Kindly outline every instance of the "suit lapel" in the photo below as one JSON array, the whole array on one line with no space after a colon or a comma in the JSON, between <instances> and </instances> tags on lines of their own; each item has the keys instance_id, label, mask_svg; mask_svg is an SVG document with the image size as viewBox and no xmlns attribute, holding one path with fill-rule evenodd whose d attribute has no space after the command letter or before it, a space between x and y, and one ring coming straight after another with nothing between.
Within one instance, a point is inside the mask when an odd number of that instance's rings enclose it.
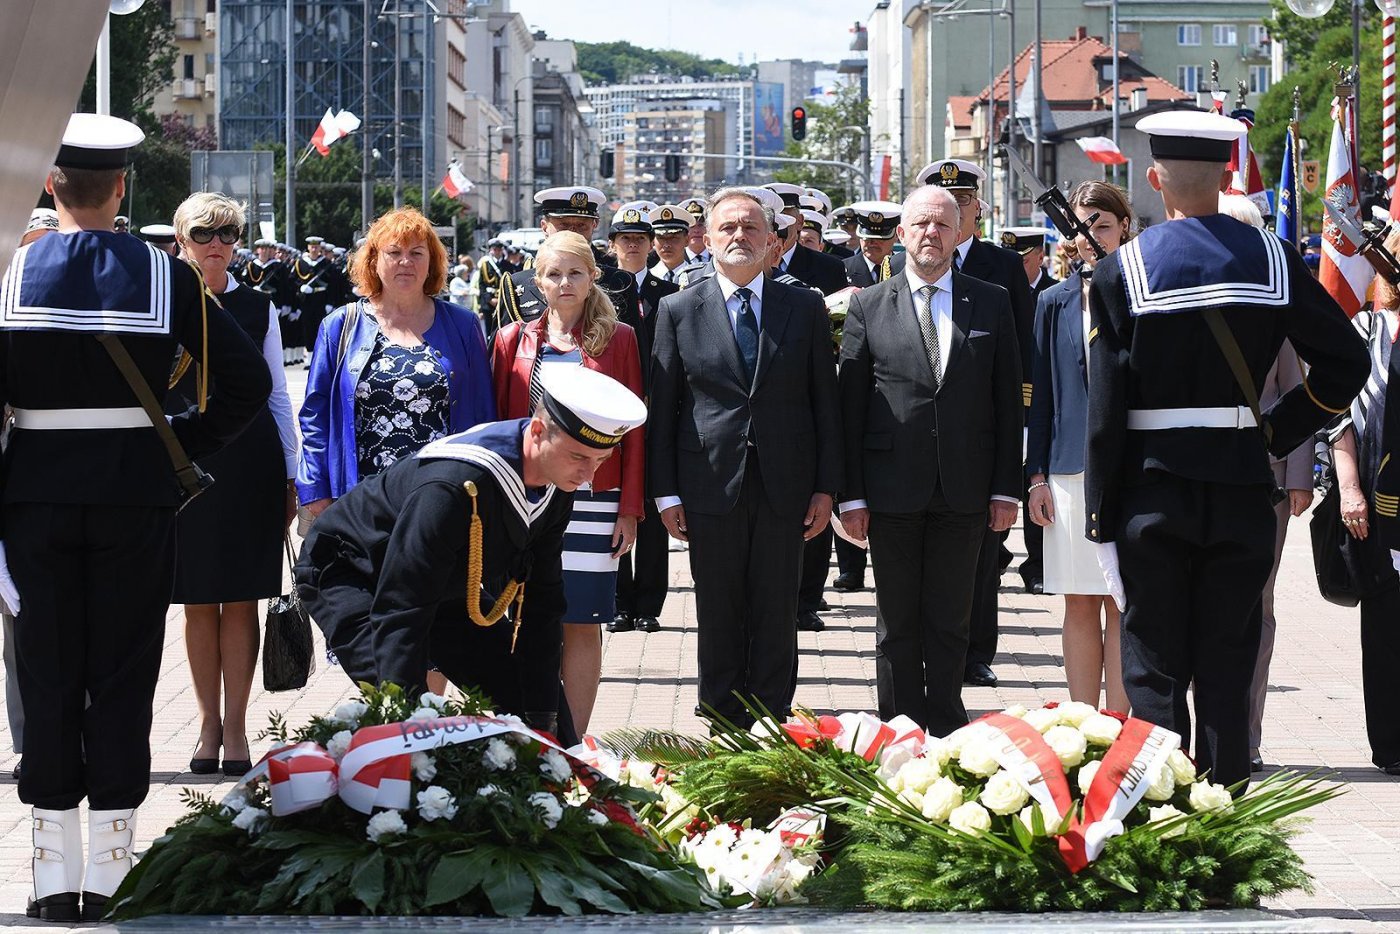
<instances>
[{"instance_id":1,"label":"suit lapel","mask_svg":"<svg viewBox=\"0 0 1400 934\"><path fill-rule=\"evenodd\" d=\"M709 338L719 350L720 355L737 383L747 391L751 390L751 385L745 380L744 369L737 342L728 314L724 297L716 278L712 276L696 287L703 291L698 297L699 311L703 327Z\"/></svg>"},{"instance_id":2,"label":"suit lapel","mask_svg":"<svg viewBox=\"0 0 1400 934\"><path fill-rule=\"evenodd\" d=\"M778 346L782 341L792 311L785 298L779 292L772 281L766 281L762 302L759 341L759 353L753 385L755 391L766 375Z\"/></svg>"},{"instance_id":3,"label":"suit lapel","mask_svg":"<svg viewBox=\"0 0 1400 934\"><path fill-rule=\"evenodd\" d=\"M952 334L943 379L939 382L940 388L947 383L950 376L963 354L975 308L975 304L968 294L968 290L961 274L953 272L951 301L952 309Z\"/></svg>"},{"instance_id":4,"label":"suit lapel","mask_svg":"<svg viewBox=\"0 0 1400 934\"><path fill-rule=\"evenodd\" d=\"M1069 293L1064 303L1058 320L1059 326L1069 330L1069 338L1081 376L1087 388L1086 354L1084 345L1082 293L1078 287L1079 276L1075 276L1069 281L1075 284L1075 288L1066 288Z\"/></svg>"},{"instance_id":5,"label":"suit lapel","mask_svg":"<svg viewBox=\"0 0 1400 934\"><path fill-rule=\"evenodd\" d=\"M889 294L888 305L892 328L896 335L897 345L916 355L923 365L915 367L919 382L931 392L933 388L933 371L924 344L914 303L915 299L910 291L907 277L901 275L895 278L895 283Z\"/></svg>"}]
</instances>

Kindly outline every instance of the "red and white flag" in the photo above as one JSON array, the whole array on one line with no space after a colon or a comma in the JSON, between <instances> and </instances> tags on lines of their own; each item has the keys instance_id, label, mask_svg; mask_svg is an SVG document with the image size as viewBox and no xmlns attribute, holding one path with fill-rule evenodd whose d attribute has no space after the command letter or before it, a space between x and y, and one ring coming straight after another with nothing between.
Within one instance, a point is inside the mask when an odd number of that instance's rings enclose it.
<instances>
[{"instance_id":1,"label":"red and white flag","mask_svg":"<svg viewBox=\"0 0 1400 934\"><path fill-rule=\"evenodd\" d=\"M476 186L466 177L457 161L453 160L448 166L447 172L441 184L441 190L452 198L459 198L473 190Z\"/></svg>"},{"instance_id":2,"label":"red and white flag","mask_svg":"<svg viewBox=\"0 0 1400 934\"><path fill-rule=\"evenodd\" d=\"M1117 145L1109 138L1101 136L1075 139L1087 158L1096 163L1106 165L1115 165L1126 164L1128 160L1121 152Z\"/></svg>"},{"instance_id":3,"label":"red and white flag","mask_svg":"<svg viewBox=\"0 0 1400 934\"><path fill-rule=\"evenodd\" d=\"M328 155L331 144L359 128L362 120L347 109L335 114L329 107L312 136L310 143L323 157Z\"/></svg>"},{"instance_id":4,"label":"red and white flag","mask_svg":"<svg viewBox=\"0 0 1400 934\"><path fill-rule=\"evenodd\" d=\"M1231 115L1242 125L1241 135L1232 147L1229 169L1233 175L1226 193L1245 195L1259 208L1261 215L1266 217L1272 212L1260 172L1257 158L1249 141L1249 134L1253 127L1252 112L1240 110Z\"/></svg>"},{"instance_id":5,"label":"red and white flag","mask_svg":"<svg viewBox=\"0 0 1400 934\"><path fill-rule=\"evenodd\" d=\"M1364 303L1367 290L1374 276L1371 266L1343 236L1329 218L1324 217L1322 236L1322 251L1318 279L1349 316L1354 316ZM1350 99L1334 100L1332 111L1334 123L1331 139L1324 197L1339 211L1347 215L1357 226L1361 226L1359 194L1352 141L1354 126Z\"/></svg>"},{"instance_id":6,"label":"red and white flag","mask_svg":"<svg viewBox=\"0 0 1400 934\"><path fill-rule=\"evenodd\" d=\"M1213 89L1211 92L1212 103L1211 108L1212 112L1223 115L1223 110L1228 94L1226 91L1219 89Z\"/></svg>"}]
</instances>

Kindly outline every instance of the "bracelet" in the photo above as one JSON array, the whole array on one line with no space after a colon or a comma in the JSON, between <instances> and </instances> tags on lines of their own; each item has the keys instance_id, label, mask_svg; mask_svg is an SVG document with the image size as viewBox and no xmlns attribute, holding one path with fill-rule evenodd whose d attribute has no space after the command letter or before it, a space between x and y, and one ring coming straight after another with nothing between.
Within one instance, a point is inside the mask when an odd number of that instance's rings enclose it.
<instances>
[{"instance_id":1,"label":"bracelet","mask_svg":"<svg viewBox=\"0 0 1400 934\"><path fill-rule=\"evenodd\" d=\"M1028 486L1028 491L1033 491L1039 488L1044 487L1048 487L1049 485L1048 481L1039 481Z\"/></svg>"}]
</instances>

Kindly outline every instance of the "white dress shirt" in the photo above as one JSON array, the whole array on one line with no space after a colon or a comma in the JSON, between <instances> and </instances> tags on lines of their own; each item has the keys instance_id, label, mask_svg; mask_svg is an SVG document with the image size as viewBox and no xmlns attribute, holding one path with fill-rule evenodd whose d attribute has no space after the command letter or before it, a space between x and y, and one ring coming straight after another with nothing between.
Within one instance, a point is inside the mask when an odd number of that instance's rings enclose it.
<instances>
[{"instance_id":1,"label":"white dress shirt","mask_svg":"<svg viewBox=\"0 0 1400 934\"><path fill-rule=\"evenodd\" d=\"M786 251L780 258L779 263L779 267L781 271L786 272L791 262L797 248L799 244L795 242L793 246Z\"/></svg>"},{"instance_id":2,"label":"white dress shirt","mask_svg":"<svg viewBox=\"0 0 1400 934\"><path fill-rule=\"evenodd\" d=\"M965 262L975 236L975 235L965 240L954 249L958 256L955 265L959 272Z\"/></svg>"},{"instance_id":3,"label":"white dress shirt","mask_svg":"<svg viewBox=\"0 0 1400 934\"><path fill-rule=\"evenodd\" d=\"M930 305L930 317L938 336L939 360L937 364L938 381L940 385L946 369L953 335L952 306L952 271L951 267L936 282L930 283L915 274L912 264L906 264L904 272L915 307L916 320L921 297L918 290L929 285L934 287ZM845 511L868 508L867 501L862 499L841 502L838 509ZM989 498L1013 504L1019 504L1018 498L995 494ZM958 248L965 255L970 239Z\"/></svg>"},{"instance_id":4,"label":"white dress shirt","mask_svg":"<svg viewBox=\"0 0 1400 934\"><path fill-rule=\"evenodd\" d=\"M738 318L742 305L742 300L735 294L741 286L731 281L721 272L717 271L714 278L721 290L732 329L737 333ZM762 296L765 276L760 272L755 278L744 286L750 290L750 307L755 317L756 326L761 327L762 313ZM680 496L672 496L657 497L655 501L658 512L683 504Z\"/></svg>"}]
</instances>

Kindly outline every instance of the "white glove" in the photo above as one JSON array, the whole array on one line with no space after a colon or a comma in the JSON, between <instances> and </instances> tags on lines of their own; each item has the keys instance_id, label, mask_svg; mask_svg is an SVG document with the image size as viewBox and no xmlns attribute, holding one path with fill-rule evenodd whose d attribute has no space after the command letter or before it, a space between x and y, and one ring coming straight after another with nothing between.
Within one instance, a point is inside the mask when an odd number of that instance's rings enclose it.
<instances>
[{"instance_id":1,"label":"white glove","mask_svg":"<svg viewBox=\"0 0 1400 934\"><path fill-rule=\"evenodd\" d=\"M1400 572L1400 550L1391 549L1390 553L1393 565L1398 572ZM4 546L0 546L1 549Z\"/></svg>"},{"instance_id":2,"label":"white glove","mask_svg":"<svg viewBox=\"0 0 1400 934\"><path fill-rule=\"evenodd\" d=\"M313 290L309 285L304 285L300 287L300 292L307 295L311 294Z\"/></svg>"},{"instance_id":3,"label":"white glove","mask_svg":"<svg viewBox=\"0 0 1400 934\"><path fill-rule=\"evenodd\" d=\"M1116 543L1096 543L1096 557L1111 595L1120 613L1126 610L1126 598L1120 570Z\"/></svg>"},{"instance_id":4,"label":"white glove","mask_svg":"<svg viewBox=\"0 0 1400 934\"><path fill-rule=\"evenodd\" d=\"M294 322L298 321L302 313L300 309L294 309L288 313L287 318L290 322Z\"/></svg>"},{"instance_id":5,"label":"white glove","mask_svg":"<svg viewBox=\"0 0 1400 934\"><path fill-rule=\"evenodd\" d=\"M7 564L3 540L0 543L0 600L6 613L13 617L19 617L21 606L21 600Z\"/></svg>"}]
</instances>

